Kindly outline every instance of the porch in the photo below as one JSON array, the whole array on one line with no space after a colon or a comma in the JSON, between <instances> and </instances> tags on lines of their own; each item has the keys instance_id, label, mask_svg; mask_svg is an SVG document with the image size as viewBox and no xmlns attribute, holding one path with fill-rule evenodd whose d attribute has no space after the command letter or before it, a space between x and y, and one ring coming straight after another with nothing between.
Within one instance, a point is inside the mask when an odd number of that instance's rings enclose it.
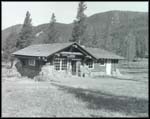
<instances>
[{"instance_id":1,"label":"porch","mask_svg":"<svg viewBox=\"0 0 150 119\"><path fill-rule=\"evenodd\" d=\"M52 58L50 63L53 70L54 71L56 71L58 73L62 73L64 74L76 76L83 77L89 72L90 72L90 69L92 69L94 64L94 59L93 59L89 56L88 55L86 56L83 54L79 52L59 52L61 53L56 53Z\"/></svg>"}]
</instances>

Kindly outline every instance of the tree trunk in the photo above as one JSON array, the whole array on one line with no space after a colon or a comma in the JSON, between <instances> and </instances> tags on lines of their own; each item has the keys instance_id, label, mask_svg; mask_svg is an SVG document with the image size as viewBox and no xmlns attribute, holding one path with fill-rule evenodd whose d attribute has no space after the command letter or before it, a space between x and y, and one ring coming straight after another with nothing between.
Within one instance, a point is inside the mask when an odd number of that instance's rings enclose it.
<instances>
[{"instance_id":1,"label":"tree trunk","mask_svg":"<svg viewBox=\"0 0 150 119\"><path fill-rule=\"evenodd\" d=\"M14 67L13 66L13 61L11 61L11 65L10 68Z\"/></svg>"},{"instance_id":2,"label":"tree trunk","mask_svg":"<svg viewBox=\"0 0 150 119\"><path fill-rule=\"evenodd\" d=\"M12 68L13 67L14 61L12 58L10 61L10 68Z\"/></svg>"}]
</instances>

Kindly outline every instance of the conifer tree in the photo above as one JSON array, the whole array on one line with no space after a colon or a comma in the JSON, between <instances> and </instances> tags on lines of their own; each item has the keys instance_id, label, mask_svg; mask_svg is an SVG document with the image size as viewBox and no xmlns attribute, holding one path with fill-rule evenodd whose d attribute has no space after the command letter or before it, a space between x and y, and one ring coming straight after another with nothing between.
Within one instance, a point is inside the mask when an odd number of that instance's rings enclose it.
<instances>
[{"instance_id":1,"label":"conifer tree","mask_svg":"<svg viewBox=\"0 0 150 119\"><path fill-rule=\"evenodd\" d=\"M24 48L28 46L32 43L34 37L33 34L33 28L31 23L32 19L31 20L29 11L27 11L23 26L22 27L21 31L18 36L16 46L19 50L20 49Z\"/></svg>"},{"instance_id":2,"label":"conifer tree","mask_svg":"<svg viewBox=\"0 0 150 119\"><path fill-rule=\"evenodd\" d=\"M125 40L126 42L126 58L129 60L127 61L132 61L136 56L136 40L134 34L132 32L128 32L130 33L126 36Z\"/></svg>"},{"instance_id":3,"label":"conifer tree","mask_svg":"<svg viewBox=\"0 0 150 119\"><path fill-rule=\"evenodd\" d=\"M94 32L92 38L93 40L92 41L93 47L98 47L98 38L97 33L95 28L93 31Z\"/></svg>"},{"instance_id":4,"label":"conifer tree","mask_svg":"<svg viewBox=\"0 0 150 119\"><path fill-rule=\"evenodd\" d=\"M87 46L92 47L94 48L95 46L95 48L98 47L98 36L96 30L97 29L93 26L90 27L92 28L91 31L86 32L91 35L86 35L89 37L85 38L89 41L84 40L90 45Z\"/></svg>"},{"instance_id":5,"label":"conifer tree","mask_svg":"<svg viewBox=\"0 0 150 119\"><path fill-rule=\"evenodd\" d=\"M15 51L16 50L15 43L14 39L13 39L15 36L14 32L10 33L10 34L7 38L5 42L4 51L4 55L5 59L9 61L11 57L11 53Z\"/></svg>"},{"instance_id":6,"label":"conifer tree","mask_svg":"<svg viewBox=\"0 0 150 119\"><path fill-rule=\"evenodd\" d=\"M44 41L44 43L54 43L58 41L59 37L58 31L56 29L56 18L54 12L51 17L50 24L49 22L48 30L47 28L45 32L47 36L47 37Z\"/></svg>"},{"instance_id":7,"label":"conifer tree","mask_svg":"<svg viewBox=\"0 0 150 119\"><path fill-rule=\"evenodd\" d=\"M140 36L138 40L136 40L136 56L142 58L144 56L146 49L147 51L146 44L145 38L144 38Z\"/></svg>"},{"instance_id":8,"label":"conifer tree","mask_svg":"<svg viewBox=\"0 0 150 119\"><path fill-rule=\"evenodd\" d=\"M81 43L82 45L84 38L85 40L84 35L85 32L87 27L86 20L86 14L85 16L84 12L87 8L85 3L83 2L79 2L78 10L76 18L76 20L74 20L74 24L72 32L72 38L69 40L72 42L74 42Z\"/></svg>"},{"instance_id":9,"label":"conifer tree","mask_svg":"<svg viewBox=\"0 0 150 119\"><path fill-rule=\"evenodd\" d=\"M11 64L10 69L13 65L14 58L11 53L14 53L12 52L16 51L16 35L15 31L12 30L12 31L8 37L7 38L5 42L4 48L4 52L2 56L3 56L3 58L6 62L10 62Z\"/></svg>"}]
</instances>

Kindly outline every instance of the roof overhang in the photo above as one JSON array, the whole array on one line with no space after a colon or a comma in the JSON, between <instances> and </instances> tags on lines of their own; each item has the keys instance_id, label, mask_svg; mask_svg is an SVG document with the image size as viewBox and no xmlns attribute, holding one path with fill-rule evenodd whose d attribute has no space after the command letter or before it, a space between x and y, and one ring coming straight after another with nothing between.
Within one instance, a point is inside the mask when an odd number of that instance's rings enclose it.
<instances>
[{"instance_id":1,"label":"roof overhang","mask_svg":"<svg viewBox=\"0 0 150 119\"><path fill-rule=\"evenodd\" d=\"M76 48L80 51L82 52L81 55L82 53L86 56L89 56L95 60L97 60L97 58L92 55L92 54L87 51L77 43L75 42L73 42L73 43L66 47L57 51L58 52L55 52L48 56L46 57L51 57L53 55L57 53L59 53L64 50L72 46ZM78 55L79 55L79 54L78 53Z\"/></svg>"},{"instance_id":2,"label":"roof overhang","mask_svg":"<svg viewBox=\"0 0 150 119\"><path fill-rule=\"evenodd\" d=\"M77 55L82 56L83 54L79 52L60 52L60 54L65 55Z\"/></svg>"},{"instance_id":3,"label":"roof overhang","mask_svg":"<svg viewBox=\"0 0 150 119\"><path fill-rule=\"evenodd\" d=\"M96 55L93 51L92 53L90 49L89 51L86 47L83 47L77 43L75 42L71 42L73 43L68 43L68 44L61 48L61 47L59 48L58 46L57 50L52 51L54 52L48 52L46 53L43 51L42 50L43 54L38 52L38 48L36 47L37 48L35 54L33 53L27 53L27 52L24 54L20 53L20 49L18 54L18 51L17 51L11 54L15 55L13 56L22 57L38 57L36 58L40 57L44 57L48 58L52 56L53 55L57 54L70 55L76 55L80 56L82 55L86 57L94 60L103 59L116 59L121 60L126 59L120 56L116 56L118 55L113 54L113 56L108 55L110 56L106 57L104 56L106 55L101 54L100 56ZM75 52L67 51L67 52L64 50L70 47L73 47L79 50L77 51L79 52Z\"/></svg>"}]
</instances>

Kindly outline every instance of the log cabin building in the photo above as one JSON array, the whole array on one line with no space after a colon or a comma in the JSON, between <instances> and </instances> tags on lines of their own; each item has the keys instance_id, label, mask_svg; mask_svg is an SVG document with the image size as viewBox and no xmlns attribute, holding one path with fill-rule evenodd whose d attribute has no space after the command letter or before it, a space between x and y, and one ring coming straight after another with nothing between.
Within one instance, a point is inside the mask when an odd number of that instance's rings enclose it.
<instances>
[{"instance_id":1,"label":"log cabin building","mask_svg":"<svg viewBox=\"0 0 150 119\"><path fill-rule=\"evenodd\" d=\"M42 44L32 45L25 48L17 51L13 53L13 54L20 62L22 68L18 70L21 74L22 75L27 76L32 78L37 75L41 71L41 67L47 64L55 71L58 72L62 72L71 75L85 77L86 75L91 76L104 74L102 75L112 75L116 70L117 65L119 60L125 59L124 58L115 54L99 48L91 48L82 46L77 43L73 42L74 43L60 43L46 44Z\"/></svg>"}]
</instances>

